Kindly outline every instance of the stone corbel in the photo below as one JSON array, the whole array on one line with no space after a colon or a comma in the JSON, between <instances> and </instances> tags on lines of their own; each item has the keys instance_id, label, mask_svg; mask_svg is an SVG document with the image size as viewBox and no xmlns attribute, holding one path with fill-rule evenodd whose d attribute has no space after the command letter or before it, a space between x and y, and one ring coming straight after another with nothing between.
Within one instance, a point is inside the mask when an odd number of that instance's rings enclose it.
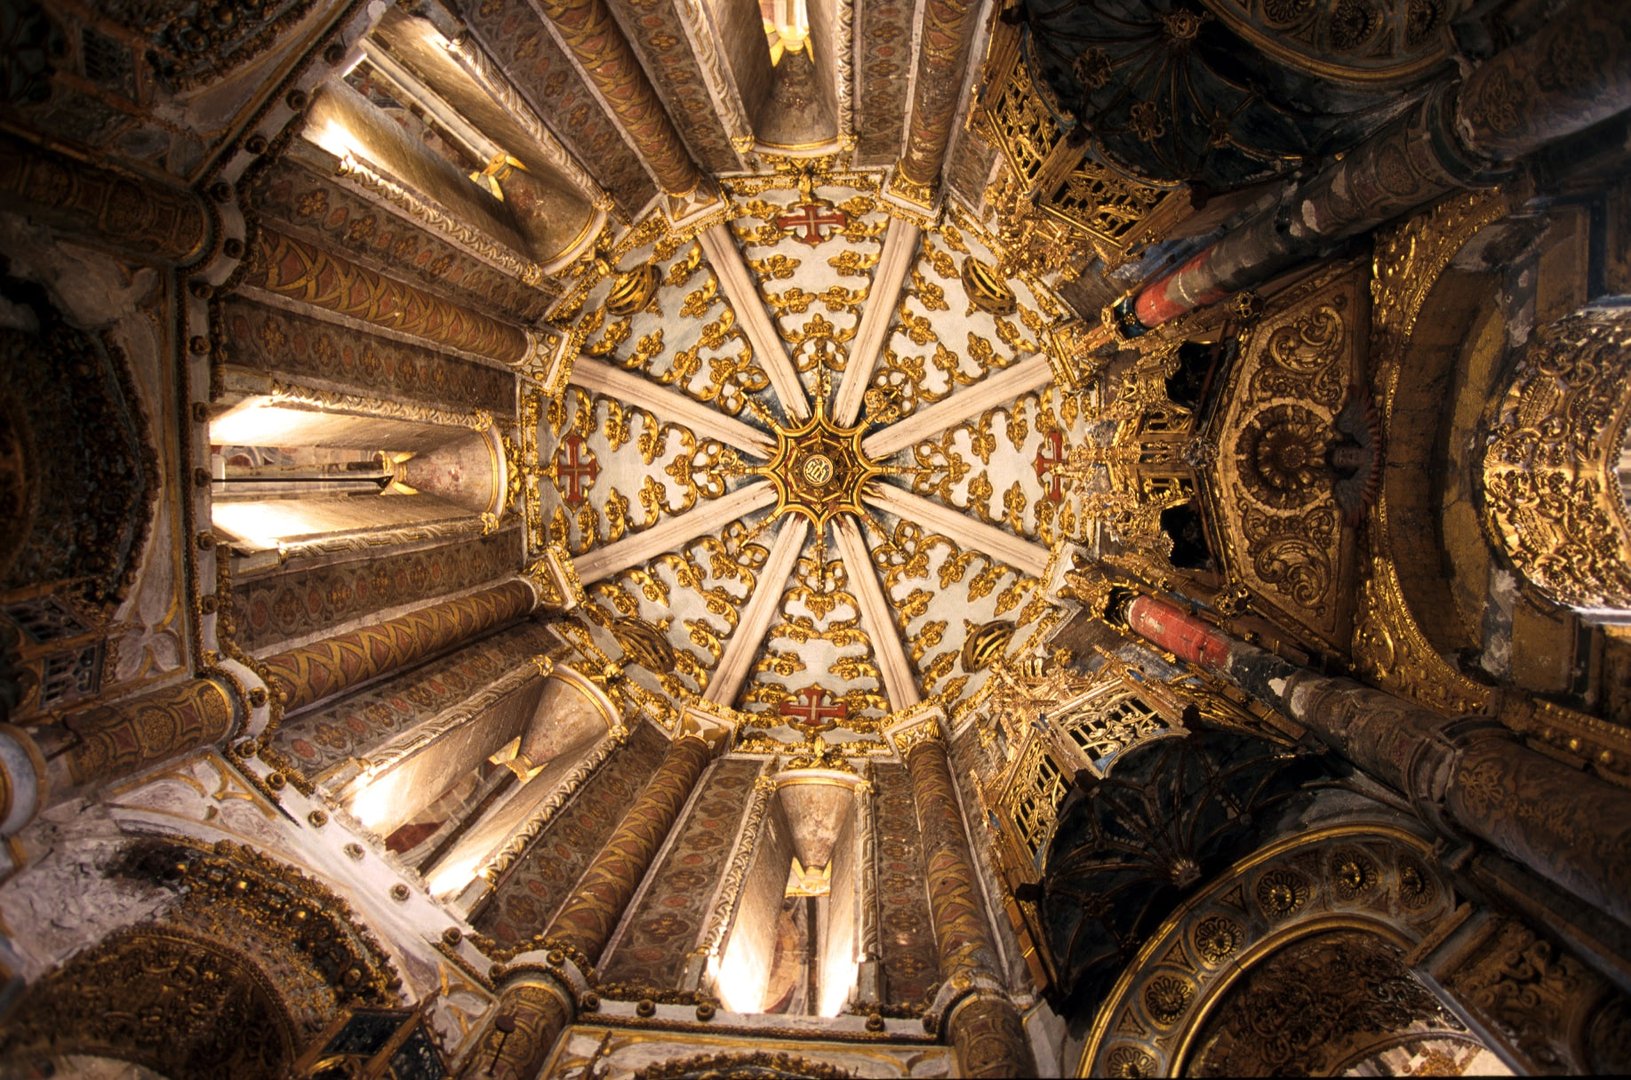
<instances>
[{"instance_id":1,"label":"stone corbel","mask_svg":"<svg viewBox=\"0 0 1631 1080\"><path fill-rule=\"evenodd\" d=\"M559 332L527 330L526 335L528 346L526 356L517 368L522 375L538 383L549 397L558 398L563 393L570 378L576 354L571 336Z\"/></svg>"}]
</instances>

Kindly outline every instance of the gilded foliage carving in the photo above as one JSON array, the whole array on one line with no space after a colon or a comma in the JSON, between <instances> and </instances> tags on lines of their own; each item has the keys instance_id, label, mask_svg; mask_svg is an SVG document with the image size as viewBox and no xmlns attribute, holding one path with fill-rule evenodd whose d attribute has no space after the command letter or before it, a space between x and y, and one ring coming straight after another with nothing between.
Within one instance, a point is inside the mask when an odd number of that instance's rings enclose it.
<instances>
[{"instance_id":1,"label":"gilded foliage carving","mask_svg":"<svg viewBox=\"0 0 1631 1080\"><path fill-rule=\"evenodd\" d=\"M1527 1068L1536 1072L1586 1073L1623 1071L1631 1060L1626 998L1586 965L1525 925L1511 919L1491 918L1474 931L1475 941L1455 958L1453 970L1437 975L1477 1018L1491 1027Z\"/></svg>"}]
</instances>

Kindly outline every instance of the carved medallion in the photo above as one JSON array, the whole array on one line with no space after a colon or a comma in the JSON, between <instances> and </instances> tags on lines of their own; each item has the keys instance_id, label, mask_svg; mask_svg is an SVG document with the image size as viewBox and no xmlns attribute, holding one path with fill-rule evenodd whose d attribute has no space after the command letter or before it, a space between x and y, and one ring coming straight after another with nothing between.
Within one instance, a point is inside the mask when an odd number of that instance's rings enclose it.
<instances>
[{"instance_id":1,"label":"carved medallion","mask_svg":"<svg viewBox=\"0 0 1631 1080\"><path fill-rule=\"evenodd\" d=\"M865 483L882 472L861 449L862 425L841 428L826 416L824 399L817 398L815 412L810 419L794 427L775 426L778 447L770 464L752 470L772 480L779 498L773 514L802 513L818 528L839 513L861 513L861 501Z\"/></svg>"}]
</instances>

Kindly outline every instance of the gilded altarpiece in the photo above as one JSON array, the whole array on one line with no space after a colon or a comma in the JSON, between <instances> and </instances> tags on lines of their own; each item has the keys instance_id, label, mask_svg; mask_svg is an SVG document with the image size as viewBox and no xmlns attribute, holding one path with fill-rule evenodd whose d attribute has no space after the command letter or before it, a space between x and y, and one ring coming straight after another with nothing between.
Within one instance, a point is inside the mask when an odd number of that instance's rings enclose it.
<instances>
[{"instance_id":1,"label":"gilded altarpiece","mask_svg":"<svg viewBox=\"0 0 1631 1080\"><path fill-rule=\"evenodd\" d=\"M1338 501L1330 453L1347 421L1343 415L1365 374L1368 313L1367 281L1362 266L1336 265L1270 299L1266 315L1242 337L1238 358L1227 374L1219 408L1210 425L1217 447L1206 495L1207 511L1216 531L1225 568L1288 625L1302 628L1336 650L1346 646L1351 617L1356 535Z\"/></svg>"}]
</instances>

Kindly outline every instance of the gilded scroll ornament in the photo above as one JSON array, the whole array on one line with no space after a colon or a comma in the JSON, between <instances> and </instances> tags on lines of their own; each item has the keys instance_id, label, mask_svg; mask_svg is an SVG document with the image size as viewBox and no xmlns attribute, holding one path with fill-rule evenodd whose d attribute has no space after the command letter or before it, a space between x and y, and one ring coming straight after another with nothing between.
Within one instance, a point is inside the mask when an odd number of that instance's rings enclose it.
<instances>
[{"instance_id":1,"label":"gilded scroll ornament","mask_svg":"<svg viewBox=\"0 0 1631 1080\"><path fill-rule=\"evenodd\" d=\"M1218 453L1203 460L1214 481L1207 488L1227 574L1291 620L1333 643L1345 638L1344 583L1350 579L1354 534L1343 522L1357 512L1366 493L1349 482L1357 468L1370 467L1378 447L1362 421L1365 410L1352 406L1348 397L1360 371L1360 334L1353 323L1361 307L1361 281L1355 267L1338 264L1275 297L1267 314L1241 337L1239 357L1229 370L1225 405L1216 421Z\"/></svg>"}]
</instances>

